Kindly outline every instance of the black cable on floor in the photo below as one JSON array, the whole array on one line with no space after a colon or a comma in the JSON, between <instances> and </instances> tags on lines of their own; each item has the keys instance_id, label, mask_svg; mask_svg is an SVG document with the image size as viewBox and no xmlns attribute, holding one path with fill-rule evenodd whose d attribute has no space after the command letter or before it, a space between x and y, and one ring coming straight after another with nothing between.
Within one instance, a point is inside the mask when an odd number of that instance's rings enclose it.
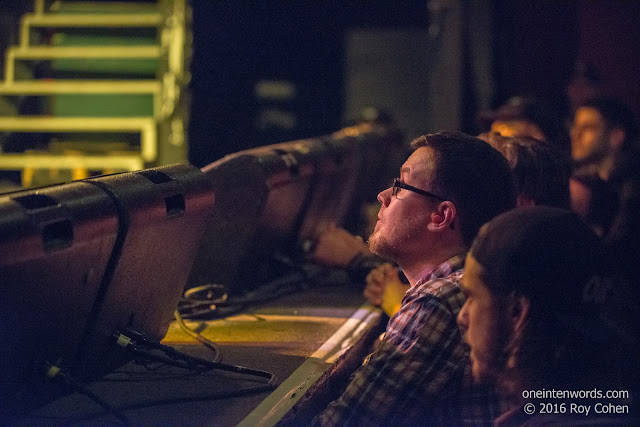
<instances>
[{"instance_id":1,"label":"black cable on floor","mask_svg":"<svg viewBox=\"0 0 640 427\"><path fill-rule=\"evenodd\" d=\"M57 366L46 364L45 369L45 375L47 379L62 386L67 390L74 391L87 397L99 405L104 409L104 415L112 414L122 425L128 426L132 424L127 417L107 403L101 398L82 385L71 376L69 374L65 373Z\"/></svg>"},{"instance_id":2,"label":"black cable on floor","mask_svg":"<svg viewBox=\"0 0 640 427\"><path fill-rule=\"evenodd\" d=\"M200 300L194 301L187 297L181 299L178 305L178 309L180 316L184 319L206 319L208 320L227 317L246 310L248 306L264 303L285 295L293 293L304 289L309 279L306 274L296 271L296 272L269 282L252 291L246 293L242 296L230 296L224 301L214 301Z\"/></svg>"},{"instance_id":3,"label":"black cable on floor","mask_svg":"<svg viewBox=\"0 0 640 427\"><path fill-rule=\"evenodd\" d=\"M142 333L129 329L122 332L117 332L114 336L118 345L136 357L145 358L181 368L188 369L205 371L211 369L221 370L268 379L268 384L272 384L275 379L273 374L269 372L240 366L212 361L194 356L181 352L170 346L165 345L145 337ZM145 347L161 351L165 355L162 356L145 349Z\"/></svg>"},{"instance_id":4,"label":"black cable on floor","mask_svg":"<svg viewBox=\"0 0 640 427\"><path fill-rule=\"evenodd\" d=\"M222 356L220 347L214 342L208 339L198 332L188 327L184 321L178 309L174 310L174 316L179 325L181 329L190 336L195 339L213 352L214 356L213 361L215 362L219 362Z\"/></svg>"}]
</instances>

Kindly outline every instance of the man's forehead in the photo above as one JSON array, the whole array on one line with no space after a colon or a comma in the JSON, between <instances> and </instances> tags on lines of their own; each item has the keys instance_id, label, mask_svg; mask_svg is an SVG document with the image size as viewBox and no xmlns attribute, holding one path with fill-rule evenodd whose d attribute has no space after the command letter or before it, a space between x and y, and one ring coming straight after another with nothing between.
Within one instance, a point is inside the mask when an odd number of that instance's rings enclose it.
<instances>
[{"instance_id":1,"label":"man's forehead","mask_svg":"<svg viewBox=\"0 0 640 427\"><path fill-rule=\"evenodd\" d=\"M603 122L604 120L602 116L597 109L589 107L580 107L576 112L575 116L575 120Z\"/></svg>"},{"instance_id":2,"label":"man's forehead","mask_svg":"<svg viewBox=\"0 0 640 427\"><path fill-rule=\"evenodd\" d=\"M464 272L461 283L461 287L468 291L481 285L483 285L482 278L483 267L475 259L471 253L468 253L466 259Z\"/></svg>"},{"instance_id":3,"label":"man's forehead","mask_svg":"<svg viewBox=\"0 0 640 427\"><path fill-rule=\"evenodd\" d=\"M429 147L418 147L409 157L402 166L400 170L401 175L405 176L408 175L413 178L426 179L430 177L434 168L434 160L433 149Z\"/></svg>"}]
</instances>

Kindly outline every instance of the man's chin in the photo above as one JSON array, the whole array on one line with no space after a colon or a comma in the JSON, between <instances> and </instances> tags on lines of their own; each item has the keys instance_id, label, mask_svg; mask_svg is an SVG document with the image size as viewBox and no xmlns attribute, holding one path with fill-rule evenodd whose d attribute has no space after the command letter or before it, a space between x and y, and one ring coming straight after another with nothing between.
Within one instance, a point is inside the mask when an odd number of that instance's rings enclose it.
<instances>
[{"instance_id":1,"label":"man's chin","mask_svg":"<svg viewBox=\"0 0 640 427\"><path fill-rule=\"evenodd\" d=\"M470 354L471 367L471 371L474 382L478 384L487 385L493 385L497 383L497 379L499 374L497 367L492 364L489 360L484 360L480 361L472 351Z\"/></svg>"},{"instance_id":2,"label":"man's chin","mask_svg":"<svg viewBox=\"0 0 640 427\"><path fill-rule=\"evenodd\" d=\"M369 246L369 250L373 253L379 256L384 258L393 259L393 254L389 247L384 240L378 233L374 232L370 237L368 241Z\"/></svg>"},{"instance_id":3,"label":"man's chin","mask_svg":"<svg viewBox=\"0 0 640 427\"><path fill-rule=\"evenodd\" d=\"M368 242L369 250L373 253L377 255L379 255L378 251L380 247L380 237L377 232L373 231L375 232L369 237Z\"/></svg>"},{"instance_id":4,"label":"man's chin","mask_svg":"<svg viewBox=\"0 0 640 427\"><path fill-rule=\"evenodd\" d=\"M577 167L584 167L596 164L598 164L603 161L604 156L599 153L580 153L580 154L572 156L572 159L576 166Z\"/></svg>"},{"instance_id":5,"label":"man's chin","mask_svg":"<svg viewBox=\"0 0 640 427\"><path fill-rule=\"evenodd\" d=\"M474 363L472 367L472 373L473 379L476 384L487 385L492 385L496 383L496 376L487 369L482 369L484 368L479 367Z\"/></svg>"}]
</instances>

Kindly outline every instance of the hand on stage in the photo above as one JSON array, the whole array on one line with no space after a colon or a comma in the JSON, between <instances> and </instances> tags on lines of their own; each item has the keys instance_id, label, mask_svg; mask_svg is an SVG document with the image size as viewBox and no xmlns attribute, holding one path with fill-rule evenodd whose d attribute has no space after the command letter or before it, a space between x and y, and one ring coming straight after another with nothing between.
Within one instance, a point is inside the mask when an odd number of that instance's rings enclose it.
<instances>
[{"instance_id":1,"label":"hand on stage","mask_svg":"<svg viewBox=\"0 0 640 427\"><path fill-rule=\"evenodd\" d=\"M398 269L389 263L385 263L370 272L366 280L366 287L363 293L366 299L372 304L381 307L389 317L393 316L400 308L402 300L409 287L401 282L398 273Z\"/></svg>"},{"instance_id":2,"label":"hand on stage","mask_svg":"<svg viewBox=\"0 0 640 427\"><path fill-rule=\"evenodd\" d=\"M318 237L312 250L310 257L312 261L325 266L345 268L356 255L360 254L367 255L371 254L366 243L364 243L361 237L352 235L347 231L338 227L334 224L330 224Z\"/></svg>"}]
</instances>

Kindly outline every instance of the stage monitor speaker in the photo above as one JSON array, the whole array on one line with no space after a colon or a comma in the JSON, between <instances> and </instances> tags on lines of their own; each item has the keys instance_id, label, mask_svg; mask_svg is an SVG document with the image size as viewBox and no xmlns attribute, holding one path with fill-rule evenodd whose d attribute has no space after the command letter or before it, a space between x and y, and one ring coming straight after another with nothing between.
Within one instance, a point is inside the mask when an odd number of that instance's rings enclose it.
<instances>
[{"instance_id":1,"label":"stage monitor speaker","mask_svg":"<svg viewBox=\"0 0 640 427\"><path fill-rule=\"evenodd\" d=\"M361 167L357 144L335 144L333 139L346 137L340 132L323 138L306 140L299 143L291 144L291 148L301 163L313 162L316 171L313 180L312 190L304 213L304 217L298 235L298 247L303 250L307 250L324 230L331 224L343 226L351 206L360 166Z\"/></svg>"},{"instance_id":2,"label":"stage monitor speaker","mask_svg":"<svg viewBox=\"0 0 640 427\"><path fill-rule=\"evenodd\" d=\"M212 216L205 229L201 245L188 280L188 288L206 284L231 284L237 275L241 259L248 250L257 229L258 219L266 202L268 193L266 163L281 161L278 156L271 155L266 158L240 152L225 157L207 166L202 169L212 183L216 196L216 202Z\"/></svg>"},{"instance_id":3,"label":"stage monitor speaker","mask_svg":"<svg viewBox=\"0 0 640 427\"><path fill-rule=\"evenodd\" d=\"M87 179L83 182L91 185L110 195L115 202L120 217L122 238L115 249L117 261L108 284L98 296L95 309L83 341L83 351L73 372L80 378L92 378L107 372L125 361L127 357L120 357L113 338L115 332L130 327L145 334L151 338L161 340L165 335L185 286L207 222L214 206L214 193L206 176L196 167L185 165L172 165L135 172L130 172Z\"/></svg>"},{"instance_id":4,"label":"stage monitor speaker","mask_svg":"<svg viewBox=\"0 0 640 427\"><path fill-rule=\"evenodd\" d=\"M29 407L36 406L52 397L43 381L46 364L55 364L63 369L70 369L76 357L96 299L110 265L112 253L118 237L119 225L116 204L104 191L87 183L75 182L34 190L26 190L0 196L0 309L2 316L0 327L0 414L17 413Z\"/></svg>"},{"instance_id":5,"label":"stage monitor speaker","mask_svg":"<svg viewBox=\"0 0 640 427\"><path fill-rule=\"evenodd\" d=\"M389 152L399 152L401 143L398 133L384 126L365 124L342 130L327 136L277 144L246 150L230 155L203 168L213 184L217 198L213 216L207 227L203 241L188 282L190 287L208 284L223 284L233 293L249 290L289 272L300 260L301 250L312 241L331 222L343 226L358 219L360 203L372 194L372 201L386 181L386 167L393 164Z\"/></svg>"},{"instance_id":6,"label":"stage monitor speaker","mask_svg":"<svg viewBox=\"0 0 640 427\"><path fill-rule=\"evenodd\" d=\"M391 184L394 177L398 176L400 167L410 153L409 147L404 145L404 139L402 133L393 127L370 123L364 123L356 126L345 128L333 134L327 142L337 152L351 152L355 149L357 159L349 158L345 167L356 174L354 187L351 191L351 197L344 223L344 227L353 233L358 234L371 231L366 228L368 219L362 207L372 204L377 205L377 194ZM351 163L357 163L357 167Z\"/></svg>"},{"instance_id":7,"label":"stage monitor speaker","mask_svg":"<svg viewBox=\"0 0 640 427\"><path fill-rule=\"evenodd\" d=\"M409 147L403 145L403 134L395 128L386 126L371 124L364 124L343 130L348 137L332 139L332 143L338 145L348 144L349 145L356 144L361 157L361 165L353 200L356 205L376 202L378 193L386 188L391 184L394 177L398 176L400 168L410 152Z\"/></svg>"},{"instance_id":8,"label":"stage monitor speaker","mask_svg":"<svg viewBox=\"0 0 640 427\"><path fill-rule=\"evenodd\" d=\"M297 245L297 238L315 170L313 164L305 163L301 164L295 156L282 149L267 146L238 152L202 168L213 184L217 198L213 216L208 225L203 242L189 279L189 286L208 284L225 284L233 293L253 288L276 277L288 268L274 258L277 253L284 254Z\"/></svg>"},{"instance_id":9,"label":"stage monitor speaker","mask_svg":"<svg viewBox=\"0 0 640 427\"><path fill-rule=\"evenodd\" d=\"M265 170L268 191L265 205L258 219L258 229L252 240L250 251L259 257L270 256L275 253L289 257L297 249L297 239L300 228L313 191L313 184L317 166L294 150L283 145L279 144L248 150L252 154L260 158L272 158L269 167Z\"/></svg>"}]
</instances>

